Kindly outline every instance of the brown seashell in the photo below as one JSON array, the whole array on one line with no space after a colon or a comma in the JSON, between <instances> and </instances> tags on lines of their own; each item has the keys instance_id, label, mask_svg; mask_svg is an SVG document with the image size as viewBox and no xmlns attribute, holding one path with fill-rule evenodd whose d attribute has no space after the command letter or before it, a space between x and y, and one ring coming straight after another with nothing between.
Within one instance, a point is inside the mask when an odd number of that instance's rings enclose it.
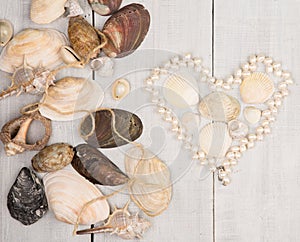
<instances>
[{"instance_id":1,"label":"brown seashell","mask_svg":"<svg viewBox=\"0 0 300 242\"><path fill-rule=\"evenodd\" d=\"M105 16L109 15L117 11L119 8L122 2L122 0L88 0L89 3L93 10L100 15Z\"/></svg>"},{"instance_id":2,"label":"brown seashell","mask_svg":"<svg viewBox=\"0 0 300 242\"><path fill-rule=\"evenodd\" d=\"M103 49L106 55L110 57L123 57L128 55L135 51L140 45L144 39L148 31L150 23L150 17L149 12L145 9L143 5L139 4L131 4L122 8L108 19L105 23L103 28L103 32L106 36L108 38L108 42Z\"/></svg>"},{"instance_id":3,"label":"brown seashell","mask_svg":"<svg viewBox=\"0 0 300 242\"><path fill-rule=\"evenodd\" d=\"M95 147L102 148L111 148L124 145L128 143L128 141L133 141L137 139L142 134L143 128L143 124L138 116L130 112L124 110L116 109L104 109L93 113L91 117L91 115L86 116L83 120L80 126L80 134L85 141L89 144Z\"/></svg>"},{"instance_id":4,"label":"brown seashell","mask_svg":"<svg viewBox=\"0 0 300 242\"><path fill-rule=\"evenodd\" d=\"M114 186L121 185L127 183L129 179L112 161L108 159L105 155L95 148L87 144L79 144L75 149L75 154L73 160L71 164L76 171L87 179L91 182L95 184Z\"/></svg>"},{"instance_id":5,"label":"brown seashell","mask_svg":"<svg viewBox=\"0 0 300 242\"><path fill-rule=\"evenodd\" d=\"M71 145L63 143L57 143L46 147L43 149L37 154L32 158L32 166L35 171L40 172L51 172L62 169L63 168L69 164L70 164L73 158L74 154L73 148Z\"/></svg>"}]
</instances>

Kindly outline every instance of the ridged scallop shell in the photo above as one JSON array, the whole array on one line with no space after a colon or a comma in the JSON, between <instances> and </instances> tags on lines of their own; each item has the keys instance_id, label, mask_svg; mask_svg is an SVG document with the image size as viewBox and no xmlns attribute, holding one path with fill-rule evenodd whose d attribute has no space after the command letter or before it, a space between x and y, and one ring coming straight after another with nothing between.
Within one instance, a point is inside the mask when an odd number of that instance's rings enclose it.
<instances>
[{"instance_id":1,"label":"ridged scallop shell","mask_svg":"<svg viewBox=\"0 0 300 242\"><path fill-rule=\"evenodd\" d=\"M11 22L5 19L0 19L0 46L4 46L9 42L13 35L13 26Z\"/></svg>"},{"instance_id":2,"label":"ridged scallop shell","mask_svg":"<svg viewBox=\"0 0 300 242\"><path fill-rule=\"evenodd\" d=\"M122 0L88 0L89 3L94 11L100 15L105 16L109 15L117 11L119 8L122 2Z\"/></svg>"},{"instance_id":3,"label":"ridged scallop shell","mask_svg":"<svg viewBox=\"0 0 300 242\"><path fill-rule=\"evenodd\" d=\"M64 223L75 224L78 216L80 214L81 210L85 204L94 199L103 195L97 187L75 172L67 170L61 170L49 173L43 178L47 198L50 209L54 212L56 218ZM93 224L106 219L109 215L109 206L106 199L95 202L91 206L87 206L79 221L79 224Z\"/></svg>"},{"instance_id":4,"label":"ridged scallop shell","mask_svg":"<svg viewBox=\"0 0 300 242\"><path fill-rule=\"evenodd\" d=\"M172 193L172 187L170 173L169 169L166 164L151 152L141 147L134 147L128 151L125 160L125 168L126 172L133 180L129 187L131 199L136 203L139 208L149 216L156 216L160 214L167 209L171 199Z\"/></svg>"},{"instance_id":5,"label":"ridged scallop shell","mask_svg":"<svg viewBox=\"0 0 300 242\"><path fill-rule=\"evenodd\" d=\"M227 122L234 119L238 117L240 113L240 105L238 101L238 100L233 97L222 92L213 92L204 97L201 101L199 105L199 110L201 115L205 118L215 121L220 121Z\"/></svg>"},{"instance_id":6,"label":"ridged scallop shell","mask_svg":"<svg viewBox=\"0 0 300 242\"><path fill-rule=\"evenodd\" d=\"M130 86L129 82L125 79L117 79L112 86L112 97L116 100L120 100L126 96L130 91Z\"/></svg>"},{"instance_id":7,"label":"ridged scallop shell","mask_svg":"<svg viewBox=\"0 0 300 242\"><path fill-rule=\"evenodd\" d=\"M140 45L144 39L147 34L149 28L150 22L150 16L149 12L145 9L143 5L133 3L122 8L117 12L112 15L105 23L103 28L103 32L108 39L108 44L102 49L108 57L123 57L128 55L135 51Z\"/></svg>"},{"instance_id":8,"label":"ridged scallop shell","mask_svg":"<svg viewBox=\"0 0 300 242\"><path fill-rule=\"evenodd\" d=\"M36 172L51 172L62 169L63 168L69 164L70 164L73 158L74 154L73 148L71 145L64 143L57 143L46 147L43 149L32 158L32 166Z\"/></svg>"},{"instance_id":9,"label":"ridged scallop shell","mask_svg":"<svg viewBox=\"0 0 300 242\"><path fill-rule=\"evenodd\" d=\"M263 103L269 99L272 95L274 91L274 84L273 82L267 74L257 72L250 75L249 77L245 78L240 86L240 94L242 99L244 103L251 104L259 104Z\"/></svg>"},{"instance_id":10,"label":"ridged scallop shell","mask_svg":"<svg viewBox=\"0 0 300 242\"><path fill-rule=\"evenodd\" d=\"M104 97L104 93L102 89L95 81L82 78L70 77L65 77L55 83L55 85L49 87L48 91L44 95L41 101L40 109L39 110L42 115L52 120L59 121L68 121L77 119L82 117L87 114L83 110L87 111L91 111L97 109L102 103Z\"/></svg>"},{"instance_id":11,"label":"ridged scallop shell","mask_svg":"<svg viewBox=\"0 0 300 242\"><path fill-rule=\"evenodd\" d=\"M247 108L246 106L243 112L245 120L250 124L255 124L259 122L261 118L262 112L261 110L253 106L248 106Z\"/></svg>"},{"instance_id":12,"label":"ridged scallop shell","mask_svg":"<svg viewBox=\"0 0 300 242\"><path fill-rule=\"evenodd\" d=\"M196 79L190 74L186 72L181 71L173 74L168 77L165 82L163 87L163 93L165 98L168 102L176 107L183 108L184 108L195 105L199 102L199 97Z\"/></svg>"},{"instance_id":13,"label":"ridged scallop shell","mask_svg":"<svg viewBox=\"0 0 300 242\"><path fill-rule=\"evenodd\" d=\"M25 57L27 65L34 67L42 66L46 69L52 69L63 63L62 59L60 55L60 50L62 46L67 45L67 40L64 34L56 30L52 29L25 29L14 36L14 37L4 48L1 53L0 58L0 70L11 73L15 71L16 67L20 67L24 62L24 57Z\"/></svg>"},{"instance_id":14,"label":"ridged scallop shell","mask_svg":"<svg viewBox=\"0 0 300 242\"><path fill-rule=\"evenodd\" d=\"M228 149L231 145L232 141L232 139L229 133L227 124L222 122L213 122L215 123L210 123L203 127L200 132L199 139L200 146L203 151L210 157L213 157L220 158L224 157Z\"/></svg>"}]
</instances>

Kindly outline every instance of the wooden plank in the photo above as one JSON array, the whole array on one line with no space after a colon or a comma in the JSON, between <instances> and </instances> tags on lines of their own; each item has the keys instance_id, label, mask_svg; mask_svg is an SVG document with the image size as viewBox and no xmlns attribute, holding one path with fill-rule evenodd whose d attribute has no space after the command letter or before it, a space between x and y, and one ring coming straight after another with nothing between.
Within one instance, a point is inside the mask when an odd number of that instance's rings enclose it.
<instances>
[{"instance_id":1,"label":"wooden plank","mask_svg":"<svg viewBox=\"0 0 300 242\"><path fill-rule=\"evenodd\" d=\"M299 84L292 86L292 93L284 103L271 134L265 140L243 156L234 175L232 184L227 187L216 186L216 232L215 241L299 241L300 205L298 170L300 152L298 147L299 125L299 106L300 94ZM292 72L295 80L299 79L300 69L298 62L300 55L299 39L300 35L299 16L300 2L291 0L267 0L263 1L257 0L249 1L230 0L226 1L215 1L215 70L218 76L225 76L233 72L249 55L261 52L273 57L282 63L284 68Z\"/></svg>"}]
</instances>

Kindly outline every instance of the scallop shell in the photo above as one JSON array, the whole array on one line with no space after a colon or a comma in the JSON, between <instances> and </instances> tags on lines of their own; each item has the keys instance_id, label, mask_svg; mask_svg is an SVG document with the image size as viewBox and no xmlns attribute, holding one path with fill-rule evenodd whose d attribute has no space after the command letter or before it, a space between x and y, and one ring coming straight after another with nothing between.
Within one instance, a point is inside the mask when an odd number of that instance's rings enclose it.
<instances>
[{"instance_id":1,"label":"scallop shell","mask_svg":"<svg viewBox=\"0 0 300 242\"><path fill-rule=\"evenodd\" d=\"M25 57L27 65L33 67L37 67L41 65L46 69L52 69L63 63L63 61L60 55L60 50L62 46L67 45L67 40L65 36L60 32L56 30L52 29L25 29L17 34L4 48L1 53L0 58L0 70L7 72L12 73L14 72L16 67L20 67L24 62Z\"/></svg>"},{"instance_id":2,"label":"scallop shell","mask_svg":"<svg viewBox=\"0 0 300 242\"><path fill-rule=\"evenodd\" d=\"M181 71L171 75L167 78L164 84L163 93L166 100L171 104L175 106L180 108L184 108L195 105L199 102L199 95L197 91L198 90L197 86L197 82L195 78L190 74L186 72Z\"/></svg>"},{"instance_id":3,"label":"scallop shell","mask_svg":"<svg viewBox=\"0 0 300 242\"><path fill-rule=\"evenodd\" d=\"M81 210L85 204L94 199L103 196L99 189L94 185L78 174L76 172L67 170L59 170L59 171L48 173L43 179L47 198L50 209L53 211L58 220L71 224L75 224L78 216L80 214ZM100 200L87 207L79 220L79 224L87 224L89 225L106 219L109 215L109 206L106 200Z\"/></svg>"},{"instance_id":4,"label":"scallop shell","mask_svg":"<svg viewBox=\"0 0 300 242\"><path fill-rule=\"evenodd\" d=\"M116 100L120 100L126 96L127 96L130 91L130 86L129 82L125 79L117 79L112 86L112 97Z\"/></svg>"},{"instance_id":5,"label":"scallop shell","mask_svg":"<svg viewBox=\"0 0 300 242\"><path fill-rule=\"evenodd\" d=\"M46 147L37 154L32 158L32 166L36 172L51 172L62 169L63 168L69 164L70 164L73 158L74 154L73 148L71 145L63 143L57 143Z\"/></svg>"},{"instance_id":6,"label":"scallop shell","mask_svg":"<svg viewBox=\"0 0 300 242\"><path fill-rule=\"evenodd\" d=\"M77 63L81 61L81 59L76 53L70 46L62 46L60 52L61 57L64 63L67 64L72 64Z\"/></svg>"},{"instance_id":7,"label":"scallop shell","mask_svg":"<svg viewBox=\"0 0 300 242\"><path fill-rule=\"evenodd\" d=\"M232 139L229 133L228 128L226 123L220 122L213 122L215 123L210 123L203 127L200 132L199 139L200 146L203 151L210 157L220 158L224 157L232 142Z\"/></svg>"},{"instance_id":8,"label":"scallop shell","mask_svg":"<svg viewBox=\"0 0 300 242\"><path fill-rule=\"evenodd\" d=\"M261 110L253 106L247 106L249 107L245 107L243 112L245 120L250 124L255 124L259 122L261 118L262 113Z\"/></svg>"},{"instance_id":9,"label":"scallop shell","mask_svg":"<svg viewBox=\"0 0 300 242\"><path fill-rule=\"evenodd\" d=\"M215 121L220 121L227 122L231 120L235 119L239 116L240 112L240 105L238 101L238 100L233 97L222 92L213 92L204 97L201 101L199 105L199 110L201 115L206 118Z\"/></svg>"},{"instance_id":10,"label":"scallop shell","mask_svg":"<svg viewBox=\"0 0 300 242\"><path fill-rule=\"evenodd\" d=\"M100 15L104 16L109 15L117 11L119 8L122 2L122 0L88 0L89 3L94 11Z\"/></svg>"},{"instance_id":11,"label":"scallop shell","mask_svg":"<svg viewBox=\"0 0 300 242\"><path fill-rule=\"evenodd\" d=\"M13 35L13 26L11 22L5 19L0 19L0 46L2 47L6 45L9 42Z\"/></svg>"},{"instance_id":12,"label":"scallop shell","mask_svg":"<svg viewBox=\"0 0 300 242\"><path fill-rule=\"evenodd\" d=\"M243 138L247 135L249 130L248 126L244 123L238 120L233 120L228 123L228 127L230 135L233 139L239 139Z\"/></svg>"},{"instance_id":13,"label":"scallop shell","mask_svg":"<svg viewBox=\"0 0 300 242\"><path fill-rule=\"evenodd\" d=\"M104 97L104 93L102 89L95 81L82 78L70 77L66 77L54 83L55 85L49 87L48 91L44 95L40 103L40 108L39 110L42 115L52 120L59 121L68 121L77 119L82 117L86 115L86 111L91 111L97 109L102 103Z\"/></svg>"},{"instance_id":14,"label":"scallop shell","mask_svg":"<svg viewBox=\"0 0 300 242\"><path fill-rule=\"evenodd\" d=\"M257 72L250 75L249 77L245 78L240 86L240 94L242 99L244 103L251 104L259 104L263 103L269 99L272 95L274 91L274 84L273 82L267 74Z\"/></svg>"}]
</instances>

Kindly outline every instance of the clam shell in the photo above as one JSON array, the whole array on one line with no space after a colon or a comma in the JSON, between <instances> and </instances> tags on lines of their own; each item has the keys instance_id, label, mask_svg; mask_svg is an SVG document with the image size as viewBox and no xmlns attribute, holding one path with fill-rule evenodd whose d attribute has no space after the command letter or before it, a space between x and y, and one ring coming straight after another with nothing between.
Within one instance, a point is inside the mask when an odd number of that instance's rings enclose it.
<instances>
[{"instance_id":1,"label":"clam shell","mask_svg":"<svg viewBox=\"0 0 300 242\"><path fill-rule=\"evenodd\" d=\"M57 143L46 147L37 154L32 158L32 166L36 172L50 172L54 171L59 170L70 164L73 158L74 154L73 148L71 145L63 143Z\"/></svg>"},{"instance_id":2,"label":"clam shell","mask_svg":"<svg viewBox=\"0 0 300 242\"><path fill-rule=\"evenodd\" d=\"M0 46L2 47L6 45L9 42L13 35L13 26L11 22L5 19L0 19Z\"/></svg>"},{"instance_id":3,"label":"clam shell","mask_svg":"<svg viewBox=\"0 0 300 242\"><path fill-rule=\"evenodd\" d=\"M19 173L14 183L9 192L7 199L7 203L8 209L12 217L19 221L25 225L30 225L36 222L43 217L48 210L48 205L42 181L38 177L33 171L26 167L23 167Z\"/></svg>"},{"instance_id":4,"label":"clam shell","mask_svg":"<svg viewBox=\"0 0 300 242\"><path fill-rule=\"evenodd\" d=\"M142 134L143 128L143 124L138 116L130 112L124 110L116 109L104 109L96 112L92 114L95 121L94 123L90 115L86 116L83 120L80 126L80 133L83 139L89 144L95 147L102 148L111 148L124 145L128 143L128 141L133 141L137 139ZM95 130L93 130L93 124L95 124Z\"/></svg>"},{"instance_id":5,"label":"clam shell","mask_svg":"<svg viewBox=\"0 0 300 242\"><path fill-rule=\"evenodd\" d=\"M105 16L109 15L117 11L119 8L122 2L122 0L88 0L89 3L93 10L100 15Z\"/></svg>"},{"instance_id":6,"label":"clam shell","mask_svg":"<svg viewBox=\"0 0 300 242\"><path fill-rule=\"evenodd\" d=\"M229 147L231 146L232 140L228 130L227 124L222 122L213 122L215 123L210 123L203 127L200 132L199 139L200 146L203 151L210 157L220 158L224 157Z\"/></svg>"},{"instance_id":7,"label":"clam shell","mask_svg":"<svg viewBox=\"0 0 300 242\"><path fill-rule=\"evenodd\" d=\"M142 148L143 147L134 147L128 151L125 160L125 168L126 172L133 180L129 187L131 199L149 216L156 216L160 214L167 209L171 199L172 193L172 188L171 181L170 172L166 164L162 161L150 151Z\"/></svg>"},{"instance_id":8,"label":"clam shell","mask_svg":"<svg viewBox=\"0 0 300 242\"><path fill-rule=\"evenodd\" d=\"M259 104L263 103L269 99L272 95L274 91L274 84L273 82L267 74L257 72L250 75L249 77L245 78L240 86L240 94L242 99L244 103L251 104Z\"/></svg>"},{"instance_id":9,"label":"clam shell","mask_svg":"<svg viewBox=\"0 0 300 242\"><path fill-rule=\"evenodd\" d=\"M249 130L248 126L244 123L238 120L233 120L228 123L228 127L230 135L233 139L239 139L243 138L247 135Z\"/></svg>"},{"instance_id":10,"label":"clam shell","mask_svg":"<svg viewBox=\"0 0 300 242\"><path fill-rule=\"evenodd\" d=\"M261 110L253 106L248 106L247 108L246 106L243 112L245 120L250 124L255 124L259 122L261 118L262 113Z\"/></svg>"},{"instance_id":11,"label":"clam shell","mask_svg":"<svg viewBox=\"0 0 300 242\"><path fill-rule=\"evenodd\" d=\"M105 155L95 148L87 144L82 144L75 147L75 154L72 163L73 168L80 174L93 183L103 185L114 186L121 185L128 182L128 178L112 161L108 159Z\"/></svg>"},{"instance_id":12,"label":"clam shell","mask_svg":"<svg viewBox=\"0 0 300 242\"><path fill-rule=\"evenodd\" d=\"M103 49L106 55L110 57L123 57L128 55L135 51L141 44L147 34L149 28L150 22L150 17L149 12L145 9L143 5L133 3L122 8L117 12L110 17L105 23L103 28L103 32L108 39L108 43Z\"/></svg>"},{"instance_id":13,"label":"clam shell","mask_svg":"<svg viewBox=\"0 0 300 242\"><path fill-rule=\"evenodd\" d=\"M13 73L16 67L20 67L24 62L25 57L27 65L33 67L37 67L41 65L47 69L52 69L63 63L62 59L60 55L60 50L62 46L67 45L67 40L65 36L60 32L56 30L52 29L25 29L14 36L14 37L4 48L1 53L0 58L0 70L11 73Z\"/></svg>"},{"instance_id":14,"label":"clam shell","mask_svg":"<svg viewBox=\"0 0 300 242\"><path fill-rule=\"evenodd\" d=\"M48 92L44 94L43 98L42 98L39 111L43 116L47 117L52 120L59 121L68 121L77 119L82 117L86 115L86 111L91 111L97 109L102 103L104 97L104 93L102 89L95 81L82 78L70 77L66 77L54 83L56 84L49 87Z\"/></svg>"},{"instance_id":15,"label":"clam shell","mask_svg":"<svg viewBox=\"0 0 300 242\"><path fill-rule=\"evenodd\" d=\"M71 224L75 224L78 216L81 210L85 204L94 199L103 195L95 186L77 173L69 170L60 170L49 173L43 178L47 198L50 209L53 211L57 219L63 222ZM79 221L79 224L87 224L89 225L106 219L109 215L109 206L106 200L99 200L86 208Z\"/></svg>"},{"instance_id":16,"label":"clam shell","mask_svg":"<svg viewBox=\"0 0 300 242\"><path fill-rule=\"evenodd\" d=\"M201 101L199 105L199 110L201 115L205 118L215 121L220 121L227 122L231 120L235 119L239 116L240 112L240 105L238 101L238 100L233 97L222 92L213 92L204 97Z\"/></svg>"},{"instance_id":17,"label":"clam shell","mask_svg":"<svg viewBox=\"0 0 300 242\"><path fill-rule=\"evenodd\" d=\"M117 79L112 86L112 97L116 100L120 100L126 96L127 96L130 91L130 86L129 82L125 79Z\"/></svg>"},{"instance_id":18,"label":"clam shell","mask_svg":"<svg viewBox=\"0 0 300 242\"><path fill-rule=\"evenodd\" d=\"M80 62L80 58L70 46L62 46L60 52L61 57L64 63L67 64L73 64L79 62Z\"/></svg>"}]
</instances>

